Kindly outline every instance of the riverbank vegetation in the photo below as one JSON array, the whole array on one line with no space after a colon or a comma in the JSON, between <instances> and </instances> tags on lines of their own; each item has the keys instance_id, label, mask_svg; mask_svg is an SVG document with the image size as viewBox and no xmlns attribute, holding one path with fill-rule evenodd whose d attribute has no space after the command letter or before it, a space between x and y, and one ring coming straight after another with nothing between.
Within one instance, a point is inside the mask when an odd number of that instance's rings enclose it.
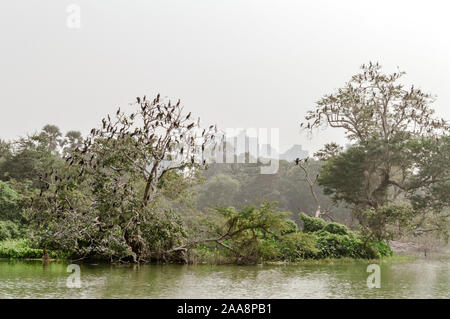
<instances>
[{"instance_id":1,"label":"riverbank vegetation","mask_svg":"<svg viewBox=\"0 0 450 319\"><path fill-rule=\"evenodd\" d=\"M0 141L0 256L9 258L64 257L75 259L95 259L113 262L198 262L250 264L264 262L314 260L333 258L373 259L393 255L387 241L397 238L429 236L436 242L447 243L449 234L450 154L449 124L433 115L432 96L412 87L406 87L399 82L404 73L383 74L379 65L370 63L335 93L323 97L307 115L301 128L312 134L317 127L339 128L346 133L349 143L345 149L335 143L327 144L311 158L281 161L276 174L260 174L261 160L249 161L250 154L245 154L248 163L221 163L214 151L226 143L216 125L204 125L178 102L154 98L138 97L132 105L108 115L85 138L79 131L70 131L63 135L57 126L47 125L39 132L15 141Z\"/></svg>"}]
</instances>

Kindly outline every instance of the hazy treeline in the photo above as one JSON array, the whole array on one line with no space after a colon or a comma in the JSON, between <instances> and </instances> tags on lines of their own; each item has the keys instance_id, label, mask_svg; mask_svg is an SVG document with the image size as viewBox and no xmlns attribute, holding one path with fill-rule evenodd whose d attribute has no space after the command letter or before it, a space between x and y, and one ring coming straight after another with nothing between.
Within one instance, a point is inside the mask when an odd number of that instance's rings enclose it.
<instances>
[{"instance_id":1,"label":"hazy treeline","mask_svg":"<svg viewBox=\"0 0 450 319\"><path fill-rule=\"evenodd\" d=\"M47 125L38 133L12 141L0 141L0 240L22 239L18 247L32 254L58 254L74 258L94 258L111 261L130 262L166 261L189 262L197 260L251 263L267 260L291 260L333 257L376 258L392 254L386 241L396 238L432 236L436 241L449 242L450 152L449 123L434 116L432 96L414 87L406 87L398 81L405 73L383 74L379 65L370 63L361 67L361 73L355 75L343 87L319 100L299 126L307 132L323 127L343 129L351 146L346 149L335 143L327 144L311 158L291 162L281 161L277 174L259 174L261 164L216 164L203 161L203 151L220 143L217 125L202 126L200 120L184 110L180 101L162 100L158 94L155 98L140 97L126 110L120 109L107 115L84 137L77 131L62 133L56 126ZM0 246L0 254L10 255L14 250Z\"/></svg>"}]
</instances>

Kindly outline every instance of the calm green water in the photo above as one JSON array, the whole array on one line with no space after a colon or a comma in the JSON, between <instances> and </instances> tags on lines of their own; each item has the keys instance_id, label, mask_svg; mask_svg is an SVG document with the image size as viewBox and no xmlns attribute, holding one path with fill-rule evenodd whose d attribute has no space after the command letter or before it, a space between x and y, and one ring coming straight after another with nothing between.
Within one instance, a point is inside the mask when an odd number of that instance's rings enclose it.
<instances>
[{"instance_id":1,"label":"calm green water","mask_svg":"<svg viewBox=\"0 0 450 319\"><path fill-rule=\"evenodd\" d=\"M39 261L16 261L0 260L0 298L450 298L450 257L442 257L431 259L422 259L406 262L381 264L381 288L367 288L367 263L324 265L278 266L242 266L226 265L222 266L200 265L128 265L80 264L81 288L67 288L66 283L68 276L66 263L52 262L46 265Z\"/></svg>"}]
</instances>

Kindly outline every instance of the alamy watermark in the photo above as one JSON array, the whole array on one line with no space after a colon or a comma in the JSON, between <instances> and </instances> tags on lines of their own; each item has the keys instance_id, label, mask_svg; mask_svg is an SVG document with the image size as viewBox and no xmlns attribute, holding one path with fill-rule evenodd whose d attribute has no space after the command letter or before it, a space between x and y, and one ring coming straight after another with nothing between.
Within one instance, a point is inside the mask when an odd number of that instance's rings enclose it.
<instances>
[{"instance_id":1,"label":"alamy watermark","mask_svg":"<svg viewBox=\"0 0 450 319\"><path fill-rule=\"evenodd\" d=\"M66 281L66 284L67 288L81 288L81 273L80 266L76 264L71 264L67 266L67 272L71 273L68 277Z\"/></svg>"},{"instance_id":2,"label":"alamy watermark","mask_svg":"<svg viewBox=\"0 0 450 319\"><path fill-rule=\"evenodd\" d=\"M72 29L77 29L81 28L81 9L79 5L77 4L71 4L67 6L66 11L68 15L66 20L66 24L67 28Z\"/></svg>"},{"instance_id":3,"label":"alamy watermark","mask_svg":"<svg viewBox=\"0 0 450 319\"><path fill-rule=\"evenodd\" d=\"M372 289L373 288L381 288L381 269L379 265L377 264L371 264L367 266L366 272L371 273L367 278L367 287Z\"/></svg>"},{"instance_id":4,"label":"alamy watermark","mask_svg":"<svg viewBox=\"0 0 450 319\"><path fill-rule=\"evenodd\" d=\"M228 128L224 131L217 133L220 137L210 144L205 147L202 146L201 158L197 158L205 163L228 164L259 164L260 174L277 174L279 167L279 128L249 128L245 129L239 128ZM183 155L177 148L174 152L174 162L182 161ZM195 130L189 133L192 134L194 141L199 136ZM184 147L181 144L179 148Z\"/></svg>"}]
</instances>

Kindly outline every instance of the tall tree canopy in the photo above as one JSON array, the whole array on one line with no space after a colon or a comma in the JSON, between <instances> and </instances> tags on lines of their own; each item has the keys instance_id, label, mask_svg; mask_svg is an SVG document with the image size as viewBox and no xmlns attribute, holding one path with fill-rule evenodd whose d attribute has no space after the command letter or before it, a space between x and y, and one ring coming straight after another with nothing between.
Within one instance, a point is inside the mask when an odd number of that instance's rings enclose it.
<instances>
[{"instance_id":1,"label":"tall tree canopy","mask_svg":"<svg viewBox=\"0 0 450 319\"><path fill-rule=\"evenodd\" d=\"M361 67L361 72L355 75L343 87L319 100L314 110L309 111L302 126L310 131L320 127L342 128L352 145L344 153L337 144L330 144L315 155L328 160L323 169L319 182L325 188L325 193L333 195L335 200L341 200L352 205L357 218L364 222L363 211L368 208L374 209L389 204L412 204L416 212L428 212L432 210L441 210L448 206L448 192L450 180L449 123L444 119L435 117L431 105L434 101L433 96L413 86L407 87L399 81L405 73L400 71L390 74L383 73L379 64L370 63Z\"/></svg>"},{"instance_id":2,"label":"tall tree canopy","mask_svg":"<svg viewBox=\"0 0 450 319\"><path fill-rule=\"evenodd\" d=\"M48 245L65 250L71 250L80 255L108 255L112 258L131 258L135 261L148 260L162 255L174 245L180 245L184 238L182 226L177 216L170 208L163 205L165 197L175 198L181 196L190 184L198 180L198 168L205 163L201 156L206 146L213 143L216 127L212 125L204 129L200 128L200 120L193 120L191 114L184 112L180 102L162 101L159 96L151 100L139 96L133 105L134 109L129 112L118 109L114 116L109 115L103 119L100 128L93 128L83 144L65 158L68 167L42 175L42 180L45 184L35 202L32 219L35 223L36 235L43 245Z\"/></svg>"}]
</instances>

